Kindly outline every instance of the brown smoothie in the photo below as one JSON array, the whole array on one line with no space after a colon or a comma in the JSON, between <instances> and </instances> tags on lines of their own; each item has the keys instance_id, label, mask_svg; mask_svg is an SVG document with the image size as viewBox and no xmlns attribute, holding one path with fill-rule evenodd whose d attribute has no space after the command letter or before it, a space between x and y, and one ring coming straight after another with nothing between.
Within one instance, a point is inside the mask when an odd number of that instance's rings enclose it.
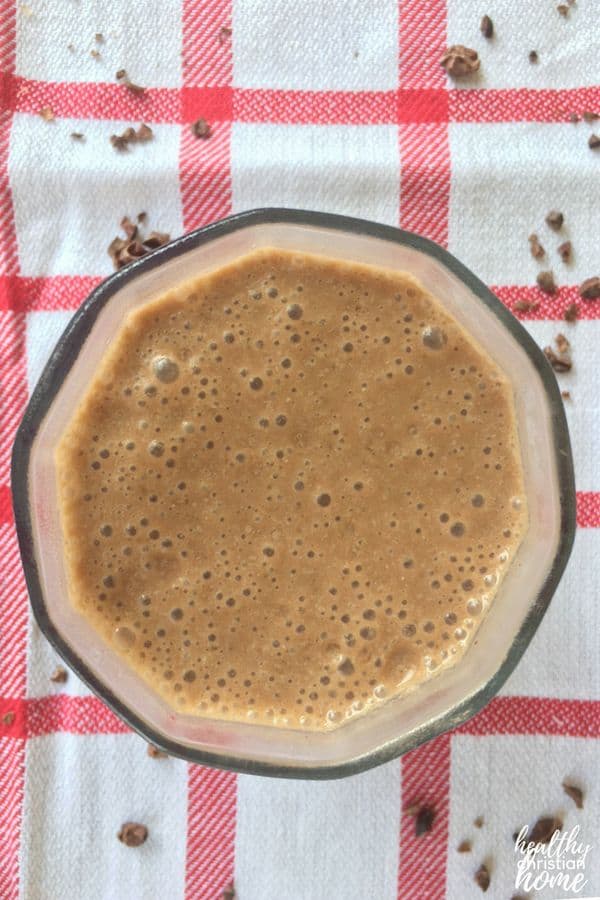
<instances>
[{"instance_id":1,"label":"brown smoothie","mask_svg":"<svg viewBox=\"0 0 600 900\"><path fill-rule=\"evenodd\" d=\"M71 602L112 647L176 710L194 715L317 729L330 728L437 675L464 655L527 528L527 513L512 393L508 381L482 349L411 275L299 253L265 249L182 285L131 313L108 349L56 452L59 496Z\"/></svg>"}]
</instances>

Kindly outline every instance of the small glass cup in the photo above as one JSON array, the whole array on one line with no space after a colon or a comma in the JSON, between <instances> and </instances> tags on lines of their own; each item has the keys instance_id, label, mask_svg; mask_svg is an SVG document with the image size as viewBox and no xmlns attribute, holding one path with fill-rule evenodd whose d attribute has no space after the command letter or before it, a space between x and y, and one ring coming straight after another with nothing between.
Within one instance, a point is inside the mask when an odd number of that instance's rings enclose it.
<instances>
[{"instance_id":1,"label":"small glass cup","mask_svg":"<svg viewBox=\"0 0 600 900\"><path fill-rule=\"evenodd\" d=\"M34 614L45 636L80 678L128 725L167 753L204 764L260 774L306 778L332 778L356 773L400 755L473 716L496 694L521 657L545 613L569 557L575 532L575 493L571 451L563 405L553 372L533 339L483 283L447 251L422 237L391 227L356 219L309 211L266 209L241 213L181 237L111 276L93 291L73 317L54 350L29 402L13 448L12 476L15 517L24 569ZM172 708L106 644L69 602L56 492L54 449L109 343L129 312L183 281L263 246L304 251L406 271L415 275L472 334L512 381L530 517L529 529L473 642L459 663L405 695L391 700L335 729L320 732L187 716Z\"/></svg>"}]
</instances>

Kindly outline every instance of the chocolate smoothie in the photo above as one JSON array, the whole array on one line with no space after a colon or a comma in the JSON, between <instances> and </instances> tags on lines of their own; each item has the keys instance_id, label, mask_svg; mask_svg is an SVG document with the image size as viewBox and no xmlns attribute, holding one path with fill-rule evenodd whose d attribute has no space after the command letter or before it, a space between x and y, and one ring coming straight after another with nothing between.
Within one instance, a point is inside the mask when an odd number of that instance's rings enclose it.
<instances>
[{"instance_id":1,"label":"chocolate smoothie","mask_svg":"<svg viewBox=\"0 0 600 900\"><path fill-rule=\"evenodd\" d=\"M112 647L177 710L188 714L316 729L331 728L430 679L458 661L471 643L528 526L512 392L507 380L481 348L409 274L267 248L180 286L130 314L106 353L57 450L58 487L71 602Z\"/></svg>"}]
</instances>

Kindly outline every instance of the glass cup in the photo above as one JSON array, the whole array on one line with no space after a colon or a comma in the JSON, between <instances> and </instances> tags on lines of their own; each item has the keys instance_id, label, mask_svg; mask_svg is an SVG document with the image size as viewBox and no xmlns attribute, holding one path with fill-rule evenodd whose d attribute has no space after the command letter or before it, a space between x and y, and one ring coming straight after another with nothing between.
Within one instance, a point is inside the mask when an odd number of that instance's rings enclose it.
<instances>
[{"instance_id":1,"label":"glass cup","mask_svg":"<svg viewBox=\"0 0 600 900\"><path fill-rule=\"evenodd\" d=\"M397 757L475 715L497 692L517 664L542 619L568 560L575 532L575 493L571 451L563 406L554 374L536 343L486 286L447 251L418 235L367 221L308 211L268 209L242 213L183 236L116 273L96 288L75 314L55 348L29 402L14 445L12 471L15 516L24 569L34 614L45 636L80 678L128 725L167 753L200 763L254 773L305 778L328 778L353 774ZM108 646L69 602L57 499L54 450L113 336L129 312L185 280L216 268L252 250L266 246L304 251L411 272L463 324L512 381L530 517L528 532L465 656L455 665L406 694L391 700L335 729L317 732L183 715L167 703Z\"/></svg>"}]
</instances>

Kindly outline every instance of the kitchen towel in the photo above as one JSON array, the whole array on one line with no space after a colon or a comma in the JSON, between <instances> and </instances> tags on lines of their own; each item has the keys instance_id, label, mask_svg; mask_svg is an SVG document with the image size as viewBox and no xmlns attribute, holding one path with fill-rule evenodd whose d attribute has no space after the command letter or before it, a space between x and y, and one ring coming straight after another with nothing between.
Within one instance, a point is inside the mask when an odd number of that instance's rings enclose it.
<instances>
[{"instance_id":1,"label":"kitchen towel","mask_svg":"<svg viewBox=\"0 0 600 900\"><path fill-rule=\"evenodd\" d=\"M600 110L600 3L509 0L194 0L27 0L0 0L0 570L0 899L14 900L220 900L233 882L239 900L469 900L483 896L474 874L484 862L492 878L486 897L502 900L518 895L550 899L600 896L600 397L599 393L600 303L581 300L577 285L600 272L600 150L588 145ZM547 615L515 673L485 710L455 731L371 772L336 782L315 783L242 776L147 755L145 742L126 728L71 673L63 684L50 680L59 661L30 616L12 520L9 457L19 418L52 346L84 297L112 269L107 250L123 216L147 211L149 227L175 236L236 211L268 205L310 208L361 216L413 230L441 243L476 272L519 317L542 347L564 331L572 345L573 370L560 376L574 449L578 495L578 528L572 559ZM585 887L577 893L557 884L534 891L518 886L513 831L543 815L557 815L568 832L579 824L580 851L565 849L562 860L584 859ZM464 44L479 53L480 71L452 81L439 65L449 44ZM153 139L118 150L109 138L143 122L152 127ZM150 832L143 846L131 849L116 839L125 821L143 822ZM416 803L435 811L430 831L418 837L410 807ZM551 296L538 290L536 275L552 268L559 289ZM541 262L531 256L527 236L535 231L547 254ZM582 810L562 790L565 779L583 789ZM555 233L544 220L552 207L564 213L564 226ZM210 127L209 138L197 138L190 126L201 117ZM572 241L572 262L562 263L556 246ZM484 13L494 22L492 38L479 31ZM575 324L562 320L572 302L579 313Z\"/></svg>"}]
</instances>

